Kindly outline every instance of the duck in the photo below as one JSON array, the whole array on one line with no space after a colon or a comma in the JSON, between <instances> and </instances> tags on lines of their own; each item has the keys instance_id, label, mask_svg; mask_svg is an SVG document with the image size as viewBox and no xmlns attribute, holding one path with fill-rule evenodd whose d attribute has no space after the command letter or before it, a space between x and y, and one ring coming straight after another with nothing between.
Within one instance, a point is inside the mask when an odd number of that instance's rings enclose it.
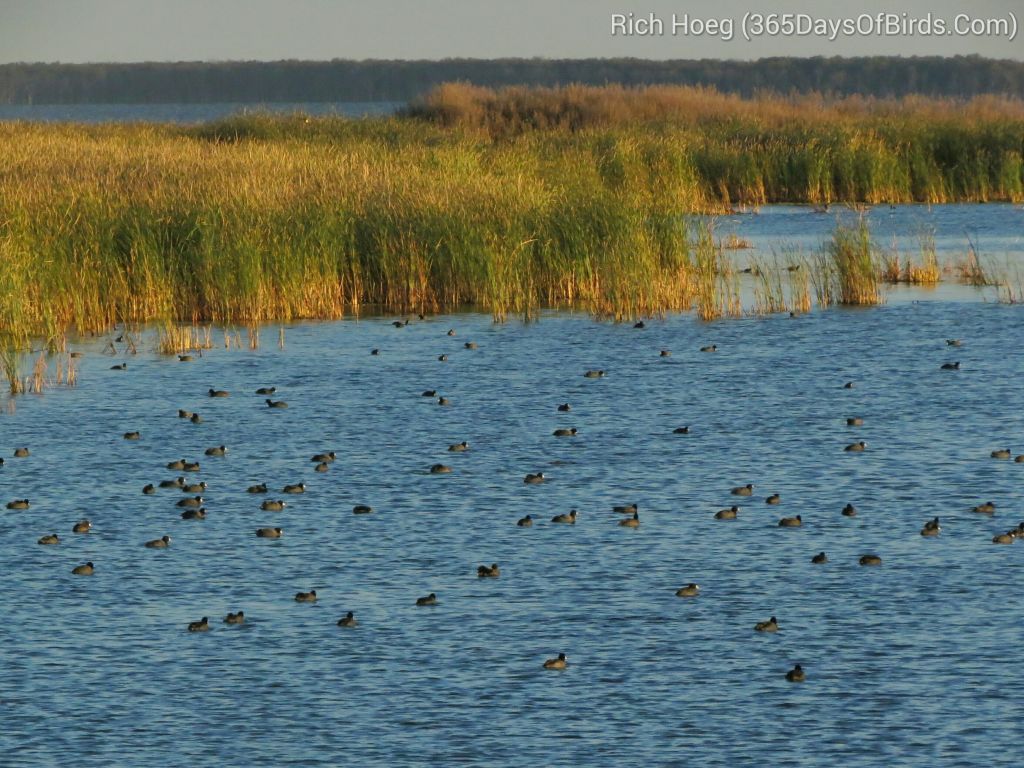
<instances>
[{"instance_id":1,"label":"duck","mask_svg":"<svg viewBox=\"0 0 1024 768\"><path fill-rule=\"evenodd\" d=\"M638 528L640 524L638 513L634 512L631 518L624 519L619 521L619 526L624 527L634 528Z\"/></svg>"},{"instance_id":2,"label":"duck","mask_svg":"<svg viewBox=\"0 0 1024 768\"><path fill-rule=\"evenodd\" d=\"M1011 458L1011 452L1009 448L994 450L990 453L991 458L1000 459L1007 459Z\"/></svg>"},{"instance_id":3,"label":"duck","mask_svg":"<svg viewBox=\"0 0 1024 768\"><path fill-rule=\"evenodd\" d=\"M644 321L640 320L642 321L637 321L633 326L634 329L643 329L646 327Z\"/></svg>"},{"instance_id":4,"label":"duck","mask_svg":"<svg viewBox=\"0 0 1024 768\"><path fill-rule=\"evenodd\" d=\"M978 505L972 508L971 512L986 514L994 514L996 511L996 505L992 502L989 501Z\"/></svg>"},{"instance_id":5,"label":"duck","mask_svg":"<svg viewBox=\"0 0 1024 768\"><path fill-rule=\"evenodd\" d=\"M453 329L449 329L446 334L446 335L450 337L454 337L456 335L456 331Z\"/></svg>"},{"instance_id":6,"label":"duck","mask_svg":"<svg viewBox=\"0 0 1024 768\"><path fill-rule=\"evenodd\" d=\"M813 564L825 564L828 562L828 558L825 552L822 551L812 557L811 562Z\"/></svg>"},{"instance_id":7,"label":"duck","mask_svg":"<svg viewBox=\"0 0 1024 768\"><path fill-rule=\"evenodd\" d=\"M268 487L266 483L258 483L260 484L251 485L247 488L247 492L252 494L268 493Z\"/></svg>"},{"instance_id":8,"label":"duck","mask_svg":"<svg viewBox=\"0 0 1024 768\"><path fill-rule=\"evenodd\" d=\"M225 398L230 396L230 392L226 390L218 390L211 388L208 391L208 396L216 398Z\"/></svg>"},{"instance_id":9,"label":"duck","mask_svg":"<svg viewBox=\"0 0 1024 768\"><path fill-rule=\"evenodd\" d=\"M953 363L948 362L941 365L941 370L960 370L961 364L959 361Z\"/></svg>"},{"instance_id":10,"label":"duck","mask_svg":"<svg viewBox=\"0 0 1024 768\"><path fill-rule=\"evenodd\" d=\"M306 485L301 482L296 484L286 484L283 488L282 492L289 494L300 494L305 493L306 489Z\"/></svg>"},{"instance_id":11,"label":"duck","mask_svg":"<svg viewBox=\"0 0 1024 768\"><path fill-rule=\"evenodd\" d=\"M849 452L862 452L866 450L867 446L867 441L860 441L847 445L844 449L844 451Z\"/></svg>"},{"instance_id":12,"label":"duck","mask_svg":"<svg viewBox=\"0 0 1024 768\"><path fill-rule=\"evenodd\" d=\"M362 504L356 504L352 510L353 514L370 514L373 512L373 508L371 506Z\"/></svg>"},{"instance_id":13,"label":"duck","mask_svg":"<svg viewBox=\"0 0 1024 768\"><path fill-rule=\"evenodd\" d=\"M421 397L427 397L434 398L437 394L437 390L426 390L421 393Z\"/></svg>"},{"instance_id":14,"label":"duck","mask_svg":"<svg viewBox=\"0 0 1024 768\"><path fill-rule=\"evenodd\" d=\"M938 517L935 517L931 520L926 522L920 532L921 536L930 537L938 536L940 534L941 530Z\"/></svg>"},{"instance_id":15,"label":"duck","mask_svg":"<svg viewBox=\"0 0 1024 768\"><path fill-rule=\"evenodd\" d=\"M200 462L190 462L186 461L183 467L183 471L190 472L197 472L201 471Z\"/></svg>"},{"instance_id":16,"label":"duck","mask_svg":"<svg viewBox=\"0 0 1024 768\"><path fill-rule=\"evenodd\" d=\"M546 479L542 471L535 473L528 473L524 478L524 483L529 484L537 484L544 483Z\"/></svg>"},{"instance_id":17,"label":"duck","mask_svg":"<svg viewBox=\"0 0 1024 768\"><path fill-rule=\"evenodd\" d=\"M317 594L315 589L307 592L297 592L294 597L295 602L317 602Z\"/></svg>"},{"instance_id":18,"label":"duck","mask_svg":"<svg viewBox=\"0 0 1024 768\"><path fill-rule=\"evenodd\" d=\"M207 484L204 480L197 483L187 484L181 487L182 492L191 493L201 493L206 490Z\"/></svg>"},{"instance_id":19,"label":"duck","mask_svg":"<svg viewBox=\"0 0 1024 768\"><path fill-rule=\"evenodd\" d=\"M569 513L561 514L552 517L551 522L556 523L575 524L577 520L578 514L576 510L572 509Z\"/></svg>"},{"instance_id":20,"label":"duck","mask_svg":"<svg viewBox=\"0 0 1024 768\"><path fill-rule=\"evenodd\" d=\"M500 575L500 571L499 566L495 563L490 566L482 565L478 566L477 572L478 578L498 578Z\"/></svg>"},{"instance_id":21,"label":"duck","mask_svg":"<svg viewBox=\"0 0 1024 768\"><path fill-rule=\"evenodd\" d=\"M849 381L844 384L842 388L847 389L852 389L856 386L855 385L853 381Z\"/></svg>"},{"instance_id":22,"label":"duck","mask_svg":"<svg viewBox=\"0 0 1024 768\"><path fill-rule=\"evenodd\" d=\"M443 396L439 396L437 402L438 406L450 406L451 403L449 398Z\"/></svg>"},{"instance_id":23,"label":"duck","mask_svg":"<svg viewBox=\"0 0 1024 768\"><path fill-rule=\"evenodd\" d=\"M198 509L190 509L186 510L181 513L181 519L186 520L206 520L206 508L200 508Z\"/></svg>"},{"instance_id":24,"label":"duck","mask_svg":"<svg viewBox=\"0 0 1024 768\"><path fill-rule=\"evenodd\" d=\"M256 530L256 536L263 538L280 538L284 530L279 527L275 528L261 528Z\"/></svg>"},{"instance_id":25,"label":"duck","mask_svg":"<svg viewBox=\"0 0 1024 768\"><path fill-rule=\"evenodd\" d=\"M187 627L188 632L204 632L209 630L208 617L204 616L200 621L193 621L188 624Z\"/></svg>"},{"instance_id":26,"label":"duck","mask_svg":"<svg viewBox=\"0 0 1024 768\"><path fill-rule=\"evenodd\" d=\"M276 387L261 387L256 390L254 394L261 395L272 395L276 393L277 389Z\"/></svg>"},{"instance_id":27,"label":"duck","mask_svg":"<svg viewBox=\"0 0 1024 768\"><path fill-rule=\"evenodd\" d=\"M56 545L60 543L59 536L55 533L49 535L45 535L38 539L38 545Z\"/></svg>"},{"instance_id":28,"label":"duck","mask_svg":"<svg viewBox=\"0 0 1024 768\"><path fill-rule=\"evenodd\" d=\"M282 511L288 504L282 500L264 500L261 505L261 510L266 511Z\"/></svg>"},{"instance_id":29,"label":"duck","mask_svg":"<svg viewBox=\"0 0 1024 768\"><path fill-rule=\"evenodd\" d=\"M532 515L528 514L517 521L517 527L532 527L533 523Z\"/></svg>"},{"instance_id":30,"label":"duck","mask_svg":"<svg viewBox=\"0 0 1024 768\"><path fill-rule=\"evenodd\" d=\"M326 462L322 462L314 466L314 471L320 473L324 473L329 471L330 465Z\"/></svg>"},{"instance_id":31,"label":"duck","mask_svg":"<svg viewBox=\"0 0 1024 768\"><path fill-rule=\"evenodd\" d=\"M92 527L91 523L88 519L84 519L73 525L72 532L81 534L88 533Z\"/></svg>"},{"instance_id":32,"label":"duck","mask_svg":"<svg viewBox=\"0 0 1024 768\"><path fill-rule=\"evenodd\" d=\"M224 456L229 450L223 445L219 446L212 447L205 449L205 455L210 456Z\"/></svg>"},{"instance_id":33,"label":"duck","mask_svg":"<svg viewBox=\"0 0 1024 768\"><path fill-rule=\"evenodd\" d=\"M245 620L245 616L244 611L239 610L239 611L235 613L229 612L224 619L224 623L234 625L243 624Z\"/></svg>"},{"instance_id":34,"label":"duck","mask_svg":"<svg viewBox=\"0 0 1024 768\"><path fill-rule=\"evenodd\" d=\"M148 495L152 495L156 493L156 487L151 483L144 486L141 493Z\"/></svg>"},{"instance_id":35,"label":"duck","mask_svg":"<svg viewBox=\"0 0 1024 768\"><path fill-rule=\"evenodd\" d=\"M559 428L554 430L553 435L557 437L572 437L577 435L578 429L574 427L570 428Z\"/></svg>"},{"instance_id":36,"label":"duck","mask_svg":"<svg viewBox=\"0 0 1024 768\"><path fill-rule=\"evenodd\" d=\"M864 419L861 417L847 417L846 422L847 426L864 426Z\"/></svg>"},{"instance_id":37,"label":"duck","mask_svg":"<svg viewBox=\"0 0 1024 768\"><path fill-rule=\"evenodd\" d=\"M779 628L776 617L772 616L766 621L762 621L755 624L754 629L759 632L777 632Z\"/></svg>"},{"instance_id":38,"label":"duck","mask_svg":"<svg viewBox=\"0 0 1024 768\"><path fill-rule=\"evenodd\" d=\"M1016 462L1014 463L1024 463L1024 454L1015 457L1014 461ZM1 460L0 460L1 463L3 461Z\"/></svg>"},{"instance_id":39,"label":"duck","mask_svg":"<svg viewBox=\"0 0 1024 768\"><path fill-rule=\"evenodd\" d=\"M287 402L280 400L275 401L269 398L266 398L265 402L268 408L273 408L278 409L287 408L288 406Z\"/></svg>"},{"instance_id":40,"label":"duck","mask_svg":"<svg viewBox=\"0 0 1024 768\"><path fill-rule=\"evenodd\" d=\"M748 483L747 485L734 487L730 490L732 495L741 496L751 496L753 491L753 484Z\"/></svg>"},{"instance_id":41,"label":"duck","mask_svg":"<svg viewBox=\"0 0 1024 768\"><path fill-rule=\"evenodd\" d=\"M700 588L698 584L694 583L690 583L685 586L678 589L674 594L678 597L695 597L699 596Z\"/></svg>"},{"instance_id":42,"label":"duck","mask_svg":"<svg viewBox=\"0 0 1024 768\"><path fill-rule=\"evenodd\" d=\"M189 354L178 354L177 357L180 362L190 362L194 360L193 356Z\"/></svg>"},{"instance_id":43,"label":"duck","mask_svg":"<svg viewBox=\"0 0 1024 768\"><path fill-rule=\"evenodd\" d=\"M946 345L951 346L958 347L962 345L962 341L959 339L946 339Z\"/></svg>"},{"instance_id":44,"label":"duck","mask_svg":"<svg viewBox=\"0 0 1024 768\"><path fill-rule=\"evenodd\" d=\"M450 452L464 452L469 450L469 443L466 441L462 441L462 442L449 445L448 450Z\"/></svg>"},{"instance_id":45,"label":"duck","mask_svg":"<svg viewBox=\"0 0 1024 768\"><path fill-rule=\"evenodd\" d=\"M690 426L681 426L674 429L673 432L675 434L690 434Z\"/></svg>"},{"instance_id":46,"label":"duck","mask_svg":"<svg viewBox=\"0 0 1024 768\"><path fill-rule=\"evenodd\" d=\"M557 412L571 412L571 405L567 402L561 404L557 406Z\"/></svg>"},{"instance_id":47,"label":"duck","mask_svg":"<svg viewBox=\"0 0 1024 768\"><path fill-rule=\"evenodd\" d=\"M189 421L194 424L199 424L203 422L203 420L200 414L195 412L190 416Z\"/></svg>"},{"instance_id":48,"label":"duck","mask_svg":"<svg viewBox=\"0 0 1024 768\"><path fill-rule=\"evenodd\" d=\"M78 566L72 569L72 574L75 575L89 576L94 575L94 566L91 561Z\"/></svg>"},{"instance_id":49,"label":"duck","mask_svg":"<svg viewBox=\"0 0 1024 768\"><path fill-rule=\"evenodd\" d=\"M584 373L584 378L600 378L605 376L606 374L604 370L596 369L588 370Z\"/></svg>"},{"instance_id":50,"label":"duck","mask_svg":"<svg viewBox=\"0 0 1024 768\"><path fill-rule=\"evenodd\" d=\"M431 466L429 470L431 474L444 474L452 472L452 468L453 467L438 463Z\"/></svg>"},{"instance_id":51,"label":"duck","mask_svg":"<svg viewBox=\"0 0 1024 768\"><path fill-rule=\"evenodd\" d=\"M194 497L186 498L179 500L175 505L179 507L197 508L203 506L204 501L201 496L196 496Z\"/></svg>"},{"instance_id":52,"label":"duck","mask_svg":"<svg viewBox=\"0 0 1024 768\"><path fill-rule=\"evenodd\" d=\"M396 320L391 323L394 327L399 328L405 327L410 323L408 318L403 321Z\"/></svg>"},{"instance_id":53,"label":"duck","mask_svg":"<svg viewBox=\"0 0 1024 768\"><path fill-rule=\"evenodd\" d=\"M805 682L805 672L800 664L796 664L793 669L787 672L785 676L786 680L790 682L799 683Z\"/></svg>"},{"instance_id":54,"label":"duck","mask_svg":"<svg viewBox=\"0 0 1024 768\"><path fill-rule=\"evenodd\" d=\"M337 626L350 628L358 626L358 623L352 611L348 611L345 616L338 620Z\"/></svg>"},{"instance_id":55,"label":"duck","mask_svg":"<svg viewBox=\"0 0 1024 768\"><path fill-rule=\"evenodd\" d=\"M433 592L426 596L417 598L416 603L417 606L432 606L438 604L437 595Z\"/></svg>"},{"instance_id":56,"label":"duck","mask_svg":"<svg viewBox=\"0 0 1024 768\"><path fill-rule=\"evenodd\" d=\"M559 653L556 658L547 659L543 664L543 669L556 670L564 670L567 666L567 657L565 653Z\"/></svg>"},{"instance_id":57,"label":"duck","mask_svg":"<svg viewBox=\"0 0 1024 768\"><path fill-rule=\"evenodd\" d=\"M333 450L329 452L316 454L309 460L316 463L333 463L336 459L336 454Z\"/></svg>"},{"instance_id":58,"label":"duck","mask_svg":"<svg viewBox=\"0 0 1024 768\"><path fill-rule=\"evenodd\" d=\"M7 503L6 508L12 510L24 510L30 508L30 501L27 499L17 499Z\"/></svg>"},{"instance_id":59,"label":"duck","mask_svg":"<svg viewBox=\"0 0 1024 768\"><path fill-rule=\"evenodd\" d=\"M705 353L710 352L717 352L717 344L712 344L712 345L700 347L700 351Z\"/></svg>"},{"instance_id":60,"label":"duck","mask_svg":"<svg viewBox=\"0 0 1024 768\"><path fill-rule=\"evenodd\" d=\"M1012 532L1005 532L1007 533L998 534L991 539L994 544L1012 544L1015 539L1015 534Z\"/></svg>"},{"instance_id":61,"label":"duck","mask_svg":"<svg viewBox=\"0 0 1024 768\"><path fill-rule=\"evenodd\" d=\"M182 419L189 419L192 417L193 413L190 411L182 409L178 409L178 417Z\"/></svg>"},{"instance_id":62,"label":"duck","mask_svg":"<svg viewBox=\"0 0 1024 768\"><path fill-rule=\"evenodd\" d=\"M140 440L141 436L140 431L131 431L123 433L123 440L134 441Z\"/></svg>"},{"instance_id":63,"label":"duck","mask_svg":"<svg viewBox=\"0 0 1024 768\"><path fill-rule=\"evenodd\" d=\"M158 485L161 488L183 488L186 482L185 477L181 476L173 480L168 480L160 481Z\"/></svg>"},{"instance_id":64,"label":"duck","mask_svg":"<svg viewBox=\"0 0 1024 768\"><path fill-rule=\"evenodd\" d=\"M722 520L730 520L737 519L739 508L735 505L729 508L720 510L714 514L715 519Z\"/></svg>"},{"instance_id":65,"label":"duck","mask_svg":"<svg viewBox=\"0 0 1024 768\"><path fill-rule=\"evenodd\" d=\"M880 556L873 554L864 554L859 559L859 564L862 566L878 566L882 565L882 560Z\"/></svg>"},{"instance_id":66,"label":"duck","mask_svg":"<svg viewBox=\"0 0 1024 768\"><path fill-rule=\"evenodd\" d=\"M474 350L478 348L477 342L468 341L464 343L464 348L468 350Z\"/></svg>"},{"instance_id":67,"label":"duck","mask_svg":"<svg viewBox=\"0 0 1024 768\"><path fill-rule=\"evenodd\" d=\"M775 493L765 498L765 503L769 505L777 505L781 503L781 496L779 493Z\"/></svg>"},{"instance_id":68,"label":"duck","mask_svg":"<svg viewBox=\"0 0 1024 768\"><path fill-rule=\"evenodd\" d=\"M116 370L123 371L127 370L127 362L119 364L116 364L110 367L110 370Z\"/></svg>"},{"instance_id":69,"label":"duck","mask_svg":"<svg viewBox=\"0 0 1024 768\"><path fill-rule=\"evenodd\" d=\"M854 517L857 515L857 511L855 507L851 503L847 503L841 511L841 515L849 517Z\"/></svg>"},{"instance_id":70,"label":"duck","mask_svg":"<svg viewBox=\"0 0 1024 768\"><path fill-rule=\"evenodd\" d=\"M671 356L671 351L666 349L662 349L659 353L659 357L666 358Z\"/></svg>"},{"instance_id":71,"label":"duck","mask_svg":"<svg viewBox=\"0 0 1024 768\"><path fill-rule=\"evenodd\" d=\"M168 548L171 541L171 536L165 535L160 538L145 542L144 546L147 548Z\"/></svg>"},{"instance_id":72,"label":"duck","mask_svg":"<svg viewBox=\"0 0 1024 768\"><path fill-rule=\"evenodd\" d=\"M779 527L802 527L802 518L799 514L794 517L783 517L778 522Z\"/></svg>"},{"instance_id":73,"label":"duck","mask_svg":"<svg viewBox=\"0 0 1024 768\"><path fill-rule=\"evenodd\" d=\"M442 354L437 357L438 361L442 362L446 362L449 360L449 356L446 354Z\"/></svg>"},{"instance_id":74,"label":"duck","mask_svg":"<svg viewBox=\"0 0 1024 768\"><path fill-rule=\"evenodd\" d=\"M638 504L636 503L625 505L616 505L612 508L614 512L624 514L632 514L638 512Z\"/></svg>"},{"instance_id":75,"label":"duck","mask_svg":"<svg viewBox=\"0 0 1024 768\"><path fill-rule=\"evenodd\" d=\"M180 460L173 461L166 464L166 467L171 470L183 470L186 462L184 459L178 459Z\"/></svg>"}]
</instances>

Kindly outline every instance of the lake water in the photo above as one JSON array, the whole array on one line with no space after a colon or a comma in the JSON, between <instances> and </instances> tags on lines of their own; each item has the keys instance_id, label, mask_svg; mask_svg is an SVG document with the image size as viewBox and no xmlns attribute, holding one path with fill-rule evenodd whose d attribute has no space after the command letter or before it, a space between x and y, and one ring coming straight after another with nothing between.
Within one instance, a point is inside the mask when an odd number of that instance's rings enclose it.
<instances>
[{"instance_id":1,"label":"lake water","mask_svg":"<svg viewBox=\"0 0 1024 768\"><path fill-rule=\"evenodd\" d=\"M114 122L150 122L195 123L213 120L244 112L273 112L287 114L298 112L316 116L338 115L348 117L376 116L390 114L405 105L401 102L340 102L336 103L318 102L272 103L261 104L227 102L223 103L149 104L98 104L22 105L0 104L0 120L23 120L49 122L74 122L91 123Z\"/></svg>"},{"instance_id":2,"label":"lake water","mask_svg":"<svg viewBox=\"0 0 1024 768\"><path fill-rule=\"evenodd\" d=\"M0 514L3 679L0 685L0 763L6 766L323 765L898 765L1019 766L1024 672L1016 664L1022 632L1015 580L1024 577L1024 544L993 545L990 538L1024 520L1024 463L991 459L997 447L1024 454L1024 317L1021 307L995 303L989 291L949 285L936 291L901 289L881 307L700 322L678 314L636 329L566 313L545 313L539 322L494 324L485 313L432 317L396 329L389 318L286 324L283 351L270 325L258 350L215 347L188 363L156 354L148 335L136 355L103 353L110 338L78 340L79 386L19 397L0 417L0 501L29 497L31 509ZM931 221L951 244L967 231L1016 259L1021 212L1009 205L898 210L893 216ZM733 225L766 253L786 242L823 237L831 218L791 207L738 218ZM142 486L181 475L164 465L181 457L200 460L208 519L184 522L175 489L143 496ZM265 513L246 487L264 480L288 507ZM611 505L639 503L640 528L621 528ZM270 410L254 390L273 384L290 407ZM328 473L314 473L311 455L338 452ZM925 539L918 532L934 516L941 517L942 535ZM797 662L807 671L805 684L789 684L783 676ZM692 581L702 585L700 598L677 598L674 591ZM559 651L570 658L565 672L541 669ZM477 579L476 566L497 562L500 579ZM752 629L773 614L782 629L772 636ZM737 502L736 521L715 521L713 513ZM548 522L573 508L580 511L575 526ZM174 539L166 551L141 546L166 533ZM285 529L279 541L255 537L265 525ZM189 634L186 624L205 616L213 630ZM994 518L969 511L990 499L998 506ZM355 630L335 625L348 609L360 620ZM85 560L96 563L92 578L70 575ZM731 487L754 482L752 498L733 497ZM882 556L881 568L857 565L865 552ZM245 625L225 626L224 614L242 609ZM201 413L201 425L177 418L179 407ZM282 495L284 483L307 483L304 495ZM430 388L451 399L447 408L420 394ZM83 516L95 526L86 536L70 532ZM416 598L436 591L438 606L416 607ZM320 601L298 604L293 594L312 589ZM802 528L779 528L778 518L797 515ZM540 470L548 482L524 485L524 474ZM38 546L37 538L55 531L59 546ZM203 450L223 443L227 457L206 457ZM861 438L869 443L863 454L842 450ZM450 475L427 472L438 461L454 468ZM210 387L231 390L230 398L208 398ZM446 447L464 439L471 450L452 454ZM373 505L373 515L353 515L354 504ZM551 435L563 427L579 428L573 439ZM810 564L820 550L830 563Z\"/></svg>"}]
</instances>

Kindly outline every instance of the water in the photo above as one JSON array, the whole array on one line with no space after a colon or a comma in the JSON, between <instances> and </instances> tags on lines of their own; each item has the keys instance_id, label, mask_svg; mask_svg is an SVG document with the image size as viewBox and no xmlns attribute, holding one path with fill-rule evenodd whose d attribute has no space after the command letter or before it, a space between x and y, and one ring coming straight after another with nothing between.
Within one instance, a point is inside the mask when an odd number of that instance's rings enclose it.
<instances>
[{"instance_id":1,"label":"water","mask_svg":"<svg viewBox=\"0 0 1024 768\"><path fill-rule=\"evenodd\" d=\"M0 685L0 763L6 766L75 765L450 765L1018 765L1024 674L1015 663L1021 632L1014 585L1024 574L1024 545L994 546L989 539L1023 519L1024 465L988 458L995 447L1024 453L1022 309L989 301L973 288L948 294L903 289L881 307L699 323L687 314L649 322L644 330L551 312L535 324L494 324L482 313L437 317L396 330L386 318L287 325L283 351L268 326L260 350L214 348L188 364L154 354L148 338L136 356L104 356L105 339L82 340L78 387L18 398L14 412L0 415L0 501L29 497L31 510L0 513L3 679ZM144 497L141 486L180 474L163 467L179 457L201 460L208 519L181 521L177 490ZM281 513L262 512L246 486L264 480L290 505ZM640 529L620 528L612 504L640 503ZM253 391L272 384L290 408L271 411ZM314 474L310 456L331 449L339 455L328 473ZM919 536L922 523L938 514L944 531L934 540ZM545 671L540 664L561 651L570 657L565 672ZM581 512L575 527L547 522L572 507ZM751 628L776 615L782 631L762 636ZM741 504L738 521L715 521L716 509ZM213 631L190 635L186 624L209 615ZM808 670L803 686L783 679L795 662ZM968 511L988 499L999 505L994 519ZM703 596L680 600L673 592L694 580ZM476 566L496 562L500 579L477 579ZM141 546L165 533L174 538L166 552ZM254 537L263 525L284 528L280 541ZM70 569L90 559L97 575L75 578ZM441 605L418 609L414 599L433 590ZM729 495L731 486L754 482L750 500ZM316 588L318 604L297 604L293 594ZM242 608L246 625L229 628L222 617ZM452 398L448 408L420 395L429 388ZM868 551L884 558L880 569L857 566ZM361 623L354 631L335 624L350 609ZM778 518L800 514L801 529L780 529ZM303 480L305 495L283 496L281 486ZM178 407L201 413L198 426L176 417ZM95 524L88 536L70 533L82 516ZM205 457L205 447L227 444L227 458ZM525 472L547 474L544 485L524 485ZM554 438L555 427L579 427L576 438ZM36 538L56 531L60 546L38 546ZM870 443L862 455L842 451L860 438ZM452 465L450 476L427 473L436 461ZM824 549L832 562L814 567L809 558ZM230 399L208 398L209 387L230 389ZM449 454L446 446L464 439L471 451ZM859 508L856 519L839 515L847 501ZM351 514L360 502L376 508L371 516ZM515 525L528 512L538 520L532 529ZM608 371L602 380L582 377L592 367ZM11 458L20 444L32 448L30 458ZM851 414L865 417L860 429L844 425ZM973 207L981 223L996 207ZM771 222L786 211L743 219Z\"/></svg>"},{"instance_id":2,"label":"water","mask_svg":"<svg viewBox=\"0 0 1024 768\"><path fill-rule=\"evenodd\" d=\"M226 102L220 103L152 104L94 104L22 105L0 104L0 120L23 120L49 122L70 122L93 123L116 122L143 122L196 123L218 119L244 112L273 112L287 114L298 112L319 116L338 115L348 117L359 117L389 115L405 104L401 102L308 102L256 104L252 103Z\"/></svg>"}]
</instances>

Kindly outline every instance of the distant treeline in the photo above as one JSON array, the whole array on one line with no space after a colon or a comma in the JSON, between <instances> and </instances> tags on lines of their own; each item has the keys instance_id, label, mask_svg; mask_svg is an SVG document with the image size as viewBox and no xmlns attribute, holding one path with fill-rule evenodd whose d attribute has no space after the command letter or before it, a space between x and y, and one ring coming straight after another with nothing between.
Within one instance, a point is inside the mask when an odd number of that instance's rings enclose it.
<instances>
[{"instance_id":1,"label":"distant treeline","mask_svg":"<svg viewBox=\"0 0 1024 768\"><path fill-rule=\"evenodd\" d=\"M859 94L887 98L916 94L938 97L970 97L984 93L1024 97L1024 62L971 57L768 58L754 61L690 60L655 61L636 59L451 59L436 61L363 60L248 62L214 62L99 64L0 64L0 103L15 104L408 101L444 82L461 81L491 88L512 85L619 84L630 86L656 84L703 85L746 96L761 92L843 95Z\"/></svg>"}]
</instances>

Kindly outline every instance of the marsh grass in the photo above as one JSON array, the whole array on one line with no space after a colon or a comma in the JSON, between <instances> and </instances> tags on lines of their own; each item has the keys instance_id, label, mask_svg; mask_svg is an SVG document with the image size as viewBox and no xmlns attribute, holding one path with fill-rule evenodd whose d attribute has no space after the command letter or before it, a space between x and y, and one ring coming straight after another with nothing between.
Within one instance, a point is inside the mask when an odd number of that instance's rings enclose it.
<instances>
[{"instance_id":1,"label":"marsh grass","mask_svg":"<svg viewBox=\"0 0 1024 768\"><path fill-rule=\"evenodd\" d=\"M953 264L953 269L956 273L959 281L964 284L977 287L982 287L995 284L994 280L987 272L977 251L972 242L963 256L955 260Z\"/></svg>"},{"instance_id":2,"label":"marsh grass","mask_svg":"<svg viewBox=\"0 0 1024 768\"><path fill-rule=\"evenodd\" d=\"M876 252L866 221L862 219L857 225L837 224L833 231L831 240L826 243L825 251L830 259L833 269L828 271L835 284L829 295L830 299L837 298L840 305L869 306L881 303Z\"/></svg>"},{"instance_id":3,"label":"marsh grass","mask_svg":"<svg viewBox=\"0 0 1024 768\"><path fill-rule=\"evenodd\" d=\"M879 277L884 282L892 284L902 283L933 287L941 281L941 271L937 256L933 233L923 233L919 238L919 251L916 259L910 254L901 254L894 243L889 252L880 255Z\"/></svg>"}]
</instances>

